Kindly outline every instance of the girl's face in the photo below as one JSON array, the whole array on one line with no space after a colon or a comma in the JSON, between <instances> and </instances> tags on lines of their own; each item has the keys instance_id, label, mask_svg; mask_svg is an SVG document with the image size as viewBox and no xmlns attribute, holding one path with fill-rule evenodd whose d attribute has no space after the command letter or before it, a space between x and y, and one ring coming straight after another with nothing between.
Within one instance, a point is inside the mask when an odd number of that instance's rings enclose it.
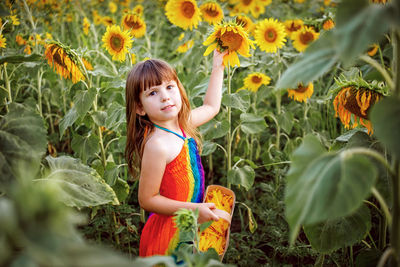
<instances>
[{"instance_id":1,"label":"girl's face","mask_svg":"<svg viewBox=\"0 0 400 267\"><path fill-rule=\"evenodd\" d=\"M141 92L139 97L141 102L136 111L136 113L143 116L147 114L149 118L153 123L157 124L161 124L164 122L176 119L177 121L179 112L182 106L182 100L179 88L175 80L168 81L164 81L161 85L154 86L147 89Z\"/></svg>"}]
</instances>

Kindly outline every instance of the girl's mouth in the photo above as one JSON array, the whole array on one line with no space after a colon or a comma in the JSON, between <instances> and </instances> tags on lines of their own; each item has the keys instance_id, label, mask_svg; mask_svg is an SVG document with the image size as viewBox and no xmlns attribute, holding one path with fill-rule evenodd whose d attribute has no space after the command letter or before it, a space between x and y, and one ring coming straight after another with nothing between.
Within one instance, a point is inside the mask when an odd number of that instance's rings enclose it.
<instances>
[{"instance_id":1,"label":"girl's mouth","mask_svg":"<svg viewBox=\"0 0 400 267\"><path fill-rule=\"evenodd\" d=\"M173 105L168 105L164 107L160 110L167 110L175 106Z\"/></svg>"}]
</instances>

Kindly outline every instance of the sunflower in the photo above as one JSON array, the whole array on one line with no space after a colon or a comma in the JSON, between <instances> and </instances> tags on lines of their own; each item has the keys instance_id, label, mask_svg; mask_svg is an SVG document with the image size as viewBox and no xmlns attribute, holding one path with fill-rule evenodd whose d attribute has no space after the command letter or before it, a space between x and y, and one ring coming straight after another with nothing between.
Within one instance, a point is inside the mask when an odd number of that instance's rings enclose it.
<instances>
[{"instance_id":1,"label":"sunflower","mask_svg":"<svg viewBox=\"0 0 400 267\"><path fill-rule=\"evenodd\" d=\"M102 23L102 18L95 9L92 13L93 19L94 24L97 25L98 25Z\"/></svg>"},{"instance_id":2,"label":"sunflower","mask_svg":"<svg viewBox=\"0 0 400 267\"><path fill-rule=\"evenodd\" d=\"M226 67L228 64L233 67L234 66L240 66L240 62L237 53L241 54L243 56L247 57L251 56L249 53L249 46L254 47L253 42L248 37L248 33L244 29L234 21L230 21L214 26L214 31L206 40L202 45L209 46L203 55L206 56L212 52L216 47L220 51L228 50L228 53L224 56L223 60Z\"/></svg>"},{"instance_id":3,"label":"sunflower","mask_svg":"<svg viewBox=\"0 0 400 267\"><path fill-rule=\"evenodd\" d=\"M114 25L108 28L102 38L103 45L112 56L113 60L125 61L125 56L129 49L131 48L133 40L131 38L128 31L122 31L118 25Z\"/></svg>"},{"instance_id":4,"label":"sunflower","mask_svg":"<svg viewBox=\"0 0 400 267\"><path fill-rule=\"evenodd\" d=\"M332 19L328 18L330 19L325 20L323 23L322 28L325 30L329 30L333 28L334 28L335 24Z\"/></svg>"},{"instance_id":5,"label":"sunflower","mask_svg":"<svg viewBox=\"0 0 400 267\"><path fill-rule=\"evenodd\" d=\"M375 44L371 45L367 51L367 54L372 57L377 53L379 46L378 44Z\"/></svg>"},{"instance_id":6,"label":"sunflower","mask_svg":"<svg viewBox=\"0 0 400 267\"><path fill-rule=\"evenodd\" d=\"M111 1L108 6L111 13L115 13L117 11L118 7L115 3Z\"/></svg>"},{"instance_id":7,"label":"sunflower","mask_svg":"<svg viewBox=\"0 0 400 267\"><path fill-rule=\"evenodd\" d=\"M6 48L6 39L2 36L4 35L0 34L0 48Z\"/></svg>"},{"instance_id":8,"label":"sunflower","mask_svg":"<svg viewBox=\"0 0 400 267\"><path fill-rule=\"evenodd\" d=\"M10 17L12 21L12 24L15 25L20 25L20 22L18 17L16 16L18 15L14 15L10 16Z\"/></svg>"},{"instance_id":9,"label":"sunflower","mask_svg":"<svg viewBox=\"0 0 400 267\"><path fill-rule=\"evenodd\" d=\"M188 40L188 41L181 45L175 50L180 53L184 53L186 52L193 46L194 42L193 40Z\"/></svg>"},{"instance_id":10,"label":"sunflower","mask_svg":"<svg viewBox=\"0 0 400 267\"><path fill-rule=\"evenodd\" d=\"M256 72L249 74L244 80L244 88L248 89L249 90L255 92L256 92L262 84L267 85L270 83L271 79L270 77L262 73L258 72Z\"/></svg>"},{"instance_id":11,"label":"sunflower","mask_svg":"<svg viewBox=\"0 0 400 267\"><path fill-rule=\"evenodd\" d=\"M82 57L82 61L87 71L88 70L90 71L93 70L93 67L90 62L86 60L86 59Z\"/></svg>"},{"instance_id":12,"label":"sunflower","mask_svg":"<svg viewBox=\"0 0 400 267\"><path fill-rule=\"evenodd\" d=\"M143 15L144 7L140 4L136 5L132 10L132 12L138 14L140 16L142 16Z\"/></svg>"},{"instance_id":13,"label":"sunflower","mask_svg":"<svg viewBox=\"0 0 400 267\"><path fill-rule=\"evenodd\" d=\"M185 30L189 28L191 31L193 27L197 29L197 26L201 20L201 13L199 9L195 0L169 0L165 7L165 13L170 22L175 25Z\"/></svg>"},{"instance_id":14,"label":"sunflower","mask_svg":"<svg viewBox=\"0 0 400 267\"><path fill-rule=\"evenodd\" d=\"M344 124L345 128L350 129L350 123L352 123L351 128L355 128L359 123L368 129L368 134L372 134L373 131L371 123L368 119L368 113L373 105L380 100L384 96L378 92L364 87L348 86L342 88L336 96L333 102L334 107L335 111L335 116L340 118L341 122Z\"/></svg>"},{"instance_id":15,"label":"sunflower","mask_svg":"<svg viewBox=\"0 0 400 267\"><path fill-rule=\"evenodd\" d=\"M234 7L234 11L235 10L239 13L243 13L248 14L254 8L256 4L256 0L238 0Z\"/></svg>"},{"instance_id":16,"label":"sunflower","mask_svg":"<svg viewBox=\"0 0 400 267\"><path fill-rule=\"evenodd\" d=\"M237 24L242 26L246 32L251 33L253 30L255 26L255 25L252 20L248 17L243 15L238 15L235 20Z\"/></svg>"},{"instance_id":17,"label":"sunflower","mask_svg":"<svg viewBox=\"0 0 400 267\"><path fill-rule=\"evenodd\" d=\"M296 101L301 102L305 102L310 98L313 93L313 83L310 82L306 87L301 84L302 83L298 84L298 85L296 89L288 89L288 96Z\"/></svg>"},{"instance_id":18,"label":"sunflower","mask_svg":"<svg viewBox=\"0 0 400 267\"><path fill-rule=\"evenodd\" d=\"M84 79L84 77L79 67L78 66L76 57L72 54L73 53L59 44L54 42L46 46L45 53L45 57L47 60L49 65L53 67L53 68L58 74L66 79L71 79L73 83L77 82Z\"/></svg>"},{"instance_id":19,"label":"sunflower","mask_svg":"<svg viewBox=\"0 0 400 267\"><path fill-rule=\"evenodd\" d=\"M315 40L319 37L319 33L315 32L313 28L308 26L304 26L303 28L297 31L292 34L293 44L293 45L297 51L302 52L309 46L309 44Z\"/></svg>"},{"instance_id":20,"label":"sunflower","mask_svg":"<svg viewBox=\"0 0 400 267\"><path fill-rule=\"evenodd\" d=\"M105 16L101 18L101 23L105 26L111 26L115 24L115 20L109 16Z\"/></svg>"},{"instance_id":21,"label":"sunflower","mask_svg":"<svg viewBox=\"0 0 400 267\"><path fill-rule=\"evenodd\" d=\"M28 54L26 55L31 55L32 51L31 48L32 47L28 44L27 43L24 49L24 53Z\"/></svg>"},{"instance_id":22,"label":"sunflower","mask_svg":"<svg viewBox=\"0 0 400 267\"><path fill-rule=\"evenodd\" d=\"M206 22L213 25L217 24L221 22L224 16L223 11L219 4L215 2L211 1L208 1L200 6L200 9L203 17Z\"/></svg>"},{"instance_id":23,"label":"sunflower","mask_svg":"<svg viewBox=\"0 0 400 267\"><path fill-rule=\"evenodd\" d=\"M133 53L131 53L131 63L133 66L136 62L136 55Z\"/></svg>"},{"instance_id":24,"label":"sunflower","mask_svg":"<svg viewBox=\"0 0 400 267\"><path fill-rule=\"evenodd\" d=\"M284 25L277 20L272 18L268 18L270 19L265 19L257 24L255 31L255 41L262 51L269 53L275 53L278 49L283 47L286 41L286 34Z\"/></svg>"},{"instance_id":25,"label":"sunflower","mask_svg":"<svg viewBox=\"0 0 400 267\"><path fill-rule=\"evenodd\" d=\"M127 13L129 14L125 14L122 20L122 26L123 26L125 30L129 30L131 35L134 37L139 38L145 35L146 31L146 24L142 18L138 15L134 13Z\"/></svg>"},{"instance_id":26,"label":"sunflower","mask_svg":"<svg viewBox=\"0 0 400 267\"><path fill-rule=\"evenodd\" d=\"M304 22L300 19L295 19L293 20L287 20L284 22L282 23L285 25L285 29L288 36L291 38L293 32L295 32L300 29L301 29L304 24Z\"/></svg>"},{"instance_id":27,"label":"sunflower","mask_svg":"<svg viewBox=\"0 0 400 267\"><path fill-rule=\"evenodd\" d=\"M27 43L25 39L24 41L24 38L19 34L16 35L16 40L17 44L21 46L21 45L25 45Z\"/></svg>"},{"instance_id":28,"label":"sunflower","mask_svg":"<svg viewBox=\"0 0 400 267\"><path fill-rule=\"evenodd\" d=\"M85 35L88 35L89 31L90 24L89 20L85 17L83 21L83 30Z\"/></svg>"}]
</instances>

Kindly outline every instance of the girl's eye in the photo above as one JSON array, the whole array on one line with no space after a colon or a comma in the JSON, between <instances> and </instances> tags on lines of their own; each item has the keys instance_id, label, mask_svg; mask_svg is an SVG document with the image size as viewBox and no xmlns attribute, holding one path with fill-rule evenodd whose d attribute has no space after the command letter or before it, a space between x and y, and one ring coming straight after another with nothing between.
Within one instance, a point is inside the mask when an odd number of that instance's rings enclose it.
<instances>
[{"instance_id":1,"label":"girl's eye","mask_svg":"<svg viewBox=\"0 0 400 267\"><path fill-rule=\"evenodd\" d=\"M156 94L156 92L155 91L151 91L149 94L149 96L157 95Z\"/></svg>"},{"instance_id":2,"label":"girl's eye","mask_svg":"<svg viewBox=\"0 0 400 267\"><path fill-rule=\"evenodd\" d=\"M172 89L174 87L172 85L168 85L167 88L168 89Z\"/></svg>"}]
</instances>

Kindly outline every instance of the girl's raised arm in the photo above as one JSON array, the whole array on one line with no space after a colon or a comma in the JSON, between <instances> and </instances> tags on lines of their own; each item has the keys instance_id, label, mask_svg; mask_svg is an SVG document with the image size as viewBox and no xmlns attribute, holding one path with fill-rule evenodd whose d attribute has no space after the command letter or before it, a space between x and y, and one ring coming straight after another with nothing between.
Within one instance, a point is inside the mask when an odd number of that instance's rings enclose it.
<instances>
[{"instance_id":1,"label":"girl's raised arm","mask_svg":"<svg viewBox=\"0 0 400 267\"><path fill-rule=\"evenodd\" d=\"M217 115L220 109L222 94L223 77L224 73L223 57L227 52L221 53L214 49L213 61L213 65L209 83L204 99L202 106L196 108L191 111L191 121L195 128L207 122Z\"/></svg>"}]
</instances>

